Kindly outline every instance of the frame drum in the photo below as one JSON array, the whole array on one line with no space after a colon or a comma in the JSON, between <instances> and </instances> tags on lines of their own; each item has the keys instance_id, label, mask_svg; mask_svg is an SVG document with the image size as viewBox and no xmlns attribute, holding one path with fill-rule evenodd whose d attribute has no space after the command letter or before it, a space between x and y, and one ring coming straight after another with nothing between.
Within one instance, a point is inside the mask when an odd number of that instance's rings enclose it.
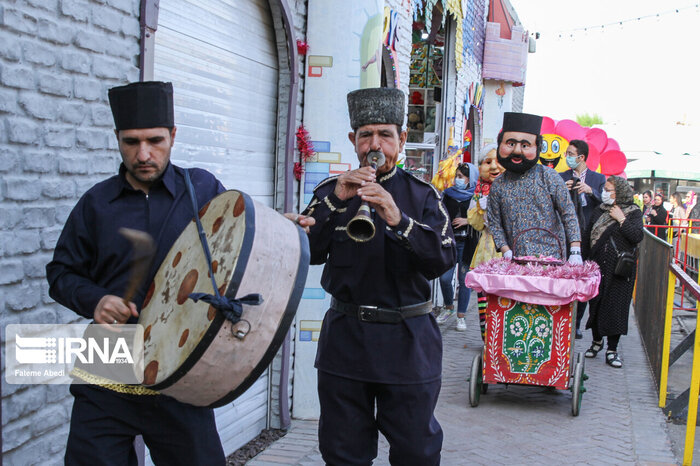
<instances>
[{"instance_id":1,"label":"frame drum","mask_svg":"<svg viewBox=\"0 0 700 466\"><path fill-rule=\"evenodd\" d=\"M218 407L233 401L252 385L273 359L288 331L302 295L309 264L308 240L304 231L279 213L253 200L244 193L232 190L220 194L201 209L199 214L210 249L214 274L220 293L226 297L239 298L251 293L260 293L264 301L259 305L244 305L241 321L234 325L209 304L188 299L189 293L200 292L214 294L208 267L194 220L187 225L163 261L148 291L139 319L144 328L144 385L183 402L198 406Z\"/></svg>"}]
</instances>

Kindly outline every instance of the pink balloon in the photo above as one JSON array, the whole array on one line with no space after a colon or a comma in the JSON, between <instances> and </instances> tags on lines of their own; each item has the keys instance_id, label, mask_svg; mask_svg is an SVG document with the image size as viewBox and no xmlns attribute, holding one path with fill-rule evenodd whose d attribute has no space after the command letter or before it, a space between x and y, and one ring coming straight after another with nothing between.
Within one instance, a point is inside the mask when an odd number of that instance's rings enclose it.
<instances>
[{"instance_id":1,"label":"pink balloon","mask_svg":"<svg viewBox=\"0 0 700 466\"><path fill-rule=\"evenodd\" d=\"M618 175L624 171L627 163L626 157L624 153L618 150L606 150L600 157L601 173L605 175Z\"/></svg>"},{"instance_id":2,"label":"pink balloon","mask_svg":"<svg viewBox=\"0 0 700 466\"><path fill-rule=\"evenodd\" d=\"M620 147L618 143L615 139L611 138L607 138L607 144L605 147L605 151L611 150L615 150L619 151Z\"/></svg>"},{"instance_id":3,"label":"pink balloon","mask_svg":"<svg viewBox=\"0 0 700 466\"><path fill-rule=\"evenodd\" d=\"M542 119L541 132L541 134L554 134L555 128L555 122L552 118L544 116Z\"/></svg>"},{"instance_id":4,"label":"pink balloon","mask_svg":"<svg viewBox=\"0 0 700 466\"><path fill-rule=\"evenodd\" d=\"M583 128L577 122L570 120L564 119L566 120L560 120L556 125L555 130L555 134L557 134L569 141L576 139L582 140L585 136L585 132Z\"/></svg>"},{"instance_id":5,"label":"pink balloon","mask_svg":"<svg viewBox=\"0 0 700 466\"><path fill-rule=\"evenodd\" d=\"M589 153L586 162L587 168L593 171L597 171L598 167L600 163L600 153L597 148L593 145L589 145Z\"/></svg>"},{"instance_id":6,"label":"pink balloon","mask_svg":"<svg viewBox=\"0 0 700 466\"><path fill-rule=\"evenodd\" d=\"M625 179L627 179L627 176L625 171L624 171L617 175Z\"/></svg>"},{"instance_id":7,"label":"pink balloon","mask_svg":"<svg viewBox=\"0 0 700 466\"><path fill-rule=\"evenodd\" d=\"M595 146L600 153L605 151L608 140L607 135L605 131L599 128L590 128L586 135L586 142L591 146Z\"/></svg>"}]
</instances>

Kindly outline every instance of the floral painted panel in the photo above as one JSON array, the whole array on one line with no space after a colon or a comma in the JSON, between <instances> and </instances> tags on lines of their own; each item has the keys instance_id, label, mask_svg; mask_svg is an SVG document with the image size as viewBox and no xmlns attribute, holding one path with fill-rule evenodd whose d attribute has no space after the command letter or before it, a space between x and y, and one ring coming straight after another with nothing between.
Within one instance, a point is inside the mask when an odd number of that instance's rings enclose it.
<instances>
[{"instance_id":1,"label":"floral painted panel","mask_svg":"<svg viewBox=\"0 0 700 466\"><path fill-rule=\"evenodd\" d=\"M484 353L484 383L508 383L549 386L561 389L568 389L571 351L572 304L561 306L547 306L525 303L489 294L487 308L487 324L486 343Z\"/></svg>"}]
</instances>

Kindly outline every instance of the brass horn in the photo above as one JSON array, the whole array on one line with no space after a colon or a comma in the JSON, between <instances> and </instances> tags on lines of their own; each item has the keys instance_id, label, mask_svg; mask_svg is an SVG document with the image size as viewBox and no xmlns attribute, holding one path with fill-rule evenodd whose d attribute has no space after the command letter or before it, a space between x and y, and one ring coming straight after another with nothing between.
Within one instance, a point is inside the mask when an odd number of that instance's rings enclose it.
<instances>
[{"instance_id":1,"label":"brass horn","mask_svg":"<svg viewBox=\"0 0 700 466\"><path fill-rule=\"evenodd\" d=\"M372 219L370 205L365 201L363 201L357 213L347 224L346 229L348 236L356 242L366 242L372 239L375 234L375 226ZM385 163L385 157L383 153L379 151L372 151L367 156L371 167L375 169Z\"/></svg>"}]
</instances>

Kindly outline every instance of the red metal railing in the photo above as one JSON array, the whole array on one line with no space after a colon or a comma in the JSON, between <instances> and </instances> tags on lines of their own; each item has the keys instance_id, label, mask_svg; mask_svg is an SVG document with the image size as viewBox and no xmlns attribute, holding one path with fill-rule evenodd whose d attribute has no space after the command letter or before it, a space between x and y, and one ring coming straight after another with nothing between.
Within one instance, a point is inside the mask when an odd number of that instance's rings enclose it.
<instances>
[{"instance_id":1,"label":"red metal railing","mask_svg":"<svg viewBox=\"0 0 700 466\"><path fill-rule=\"evenodd\" d=\"M673 255L672 262L697 282L698 280L700 256L700 219L670 219L668 225L655 225L649 224L644 226L650 231L673 246ZM674 303L674 310L681 310L696 311L696 302L689 302L686 291L686 285L683 283L679 283L680 303Z\"/></svg>"}]
</instances>

